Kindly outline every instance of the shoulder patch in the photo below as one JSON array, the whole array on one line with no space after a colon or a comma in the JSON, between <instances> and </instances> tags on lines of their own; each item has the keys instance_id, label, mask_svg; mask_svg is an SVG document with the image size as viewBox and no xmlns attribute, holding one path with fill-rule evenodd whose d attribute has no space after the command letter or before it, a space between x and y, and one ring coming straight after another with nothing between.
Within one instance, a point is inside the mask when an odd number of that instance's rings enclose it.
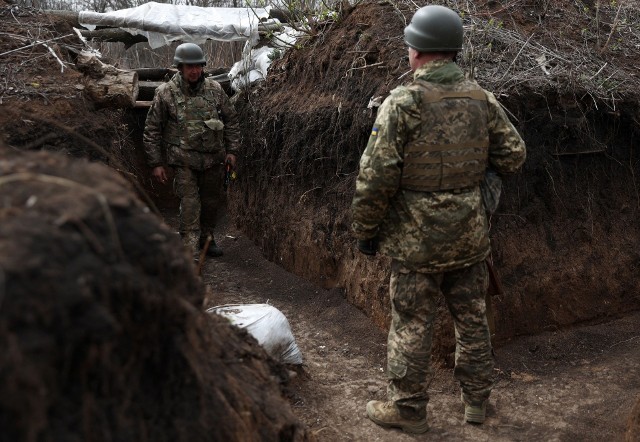
<instances>
[{"instance_id":1,"label":"shoulder patch","mask_svg":"<svg viewBox=\"0 0 640 442\"><path fill-rule=\"evenodd\" d=\"M371 136L377 136L378 134L379 128L376 126L374 126L371 133Z\"/></svg>"}]
</instances>

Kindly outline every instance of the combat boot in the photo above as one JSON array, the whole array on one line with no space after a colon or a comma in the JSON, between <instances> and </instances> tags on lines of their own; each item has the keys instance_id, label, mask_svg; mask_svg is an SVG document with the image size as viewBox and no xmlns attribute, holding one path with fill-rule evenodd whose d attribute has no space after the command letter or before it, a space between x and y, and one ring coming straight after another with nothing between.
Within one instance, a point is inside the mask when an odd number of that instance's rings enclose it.
<instances>
[{"instance_id":1,"label":"combat boot","mask_svg":"<svg viewBox=\"0 0 640 442\"><path fill-rule=\"evenodd\" d=\"M465 422L476 424L480 424L484 423L486 414L486 400L478 403L473 403L465 400L464 394L461 394L461 399L465 407L464 416Z\"/></svg>"},{"instance_id":2,"label":"combat boot","mask_svg":"<svg viewBox=\"0 0 640 442\"><path fill-rule=\"evenodd\" d=\"M207 251L207 255L213 257L219 257L223 256L223 250L217 245L213 236L212 234L211 236L211 240L208 247ZM200 246L203 247L206 245L207 237L201 237L200 240Z\"/></svg>"},{"instance_id":3,"label":"combat boot","mask_svg":"<svg viewBox=\"0 0 640 442\"><path fill-rule=\"evenodd\" d=\"M369 401L366 407L367 414L370 420L383 427L394 427L402 429L404 432L417 434L426 432L429 428L426 417L426 409L424 416L417 415L414 411L401 411L393 402Z\"/></svg>"}]
</instances>

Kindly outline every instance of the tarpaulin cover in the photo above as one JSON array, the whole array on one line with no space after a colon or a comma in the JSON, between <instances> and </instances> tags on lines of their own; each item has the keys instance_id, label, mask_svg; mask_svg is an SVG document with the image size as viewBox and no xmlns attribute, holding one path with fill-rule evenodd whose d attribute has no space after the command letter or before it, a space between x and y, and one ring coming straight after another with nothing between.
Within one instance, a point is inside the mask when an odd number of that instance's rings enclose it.
<instances>
[{"instance_id":1,"label":"tarpaulin cover","mask_svg":"<svg viewBox=\"0 0 640 442\"><path fill-rule=\"evenodd\" d=\"M137 7L102 13L98 13L90 11L83 11L79 13L79 23L84 27L91 30L98 26L118 27L132 34L144 35L148 40L151 47L156 48L177 40L201 44L208 39L223 41L244 41L249 40L254 44L258 39L258 23L269 18L269 8L216 8L178 5L150 2Z\"/></svg>"}]
</instances>

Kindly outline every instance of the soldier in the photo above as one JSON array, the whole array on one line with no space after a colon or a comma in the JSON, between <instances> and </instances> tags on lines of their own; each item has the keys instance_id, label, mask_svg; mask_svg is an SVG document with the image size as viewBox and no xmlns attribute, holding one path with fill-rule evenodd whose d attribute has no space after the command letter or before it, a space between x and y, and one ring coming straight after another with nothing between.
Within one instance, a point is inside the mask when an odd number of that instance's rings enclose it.
<instances>
[{"instance_id":1,"label":"soldier","mask_svg":"<svg viewBox=\"0 0 640 442\"><path fill-rule=\"evenodd\" d=\"M174 176L174 190L180 200L179 229L185 243L196 256L209 235L213 236L219 211L224 204L223 186L226 162L235 168L240 142L240 132L236 112L219 83L204 76L203 67L207 64L203 51L197 44L185 43L176 47L173 65L180 70L170 81L158 87L146 120L144 135L144 145L148 164L152 169L152 176L162 183L167 183L171 170ZM215 257L222 256L222 250L213 239L208 249L208 254Z\"/></svg>"},{"instance_id":2,"label":"soldier","mask_svg":"<svg viewBox=\"0 0 640 442\"><path fill-rule=\"evenodd\" d=\"M353 229L361 253L374 256L378 250L392 259L390 285L392 319L388 339L388 401L370 401L366 407L368 417L377 424L386 427L398 427L407 432L422 433L428 430L426 411L428 399L427 388L433 376L430 364L433 322L436 314L436 297L442 293L454 320L456 340L456 363L454 374L461 387L465 421L479 424L485 420L486 403L492 389L493 359L485 305L488 276L485 260L490 251L488 223L479 185L488 166L501 174L516 173L526 158L525 144L492 93L483 90L475 81L468 80L454 61L463 44L463 22L454 11L442 6L430 5L418 10L404 31L413 78L409 86L395 88L381 106L361 161L352 205Z\"/></svg>"}]
</instances>

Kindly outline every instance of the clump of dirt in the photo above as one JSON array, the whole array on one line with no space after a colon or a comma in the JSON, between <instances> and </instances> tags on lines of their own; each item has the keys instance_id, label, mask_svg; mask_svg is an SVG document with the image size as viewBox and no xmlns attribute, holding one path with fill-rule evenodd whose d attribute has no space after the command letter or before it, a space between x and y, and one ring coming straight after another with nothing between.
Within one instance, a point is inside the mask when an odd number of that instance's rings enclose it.
<instances>
[{"instance_id":1,"label":"clump of dirt","mask_svg":"<svg viewBox=\"0 0 640 442\"><path fill-rule=\"evenodd\" d=\"M640 228L636 221L640 204L636 180L640 167L632 149L639 135L638 80L631 56L640 40L629 24L637 22L640 12L639 3L579 5L553 1L528 3L468 2L460 10L466 29L465 49L458 60L463 69L499 98L528 145L528 159L521 174L505 179L502 203L492 221L493 258L506 293L494 296L497 345L515 336L560 328L587 321L601 321L640 308L640 298L633 282L640 259L635 246L640 239ZM244 117L245 148L232 208L233 220L263 248L266 257L305 277L329 287L343 287L347 298L382 327L387 327L389 319L387 294L388 262L383 258L370 259L357 253L350 232L350 206L359 159L375 117L376 106L392 88L411 79L401 32L418 5L408 2L378 2L344 9L339 19L318 25L318 31L271 66L265 86L235 100ZM453 349L453 333L444 307L441 324L436 327L435 355L448 359ZM457 9L460 2L440 2Z\"/></svg>"},{"instance_id":2,"label":"clump of dirt","mask_svg":"<svg viewBox=\"0 0 640 442\"><path fill-rule=\"evenodd\" d=\"M20 153L3 149L0 153L0 188L2 194L0 252L0 371L3 381L0 386L0 424L3 440L189 441L208 440L308 440L308 435L282 396L281 386L287 379L288 371L271 360L255 340L231 326L227 320L203 312L204 287L180 238L134 196L126 180L105 166L50 153Z\"/></svg>"}]
</instances>

